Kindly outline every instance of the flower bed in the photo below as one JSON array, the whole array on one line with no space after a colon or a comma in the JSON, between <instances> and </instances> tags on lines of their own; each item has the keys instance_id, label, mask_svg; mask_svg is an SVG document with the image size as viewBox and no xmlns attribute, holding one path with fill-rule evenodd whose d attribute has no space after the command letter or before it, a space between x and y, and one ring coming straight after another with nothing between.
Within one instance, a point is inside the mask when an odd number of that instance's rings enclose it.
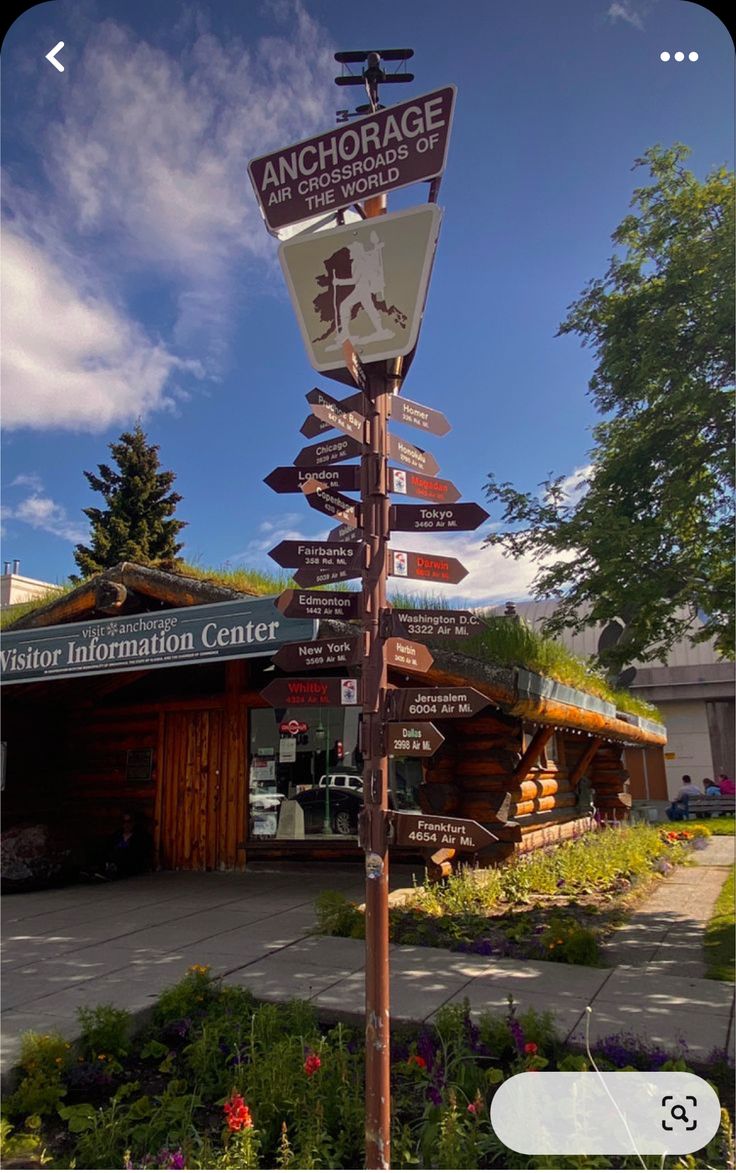
<instances>
[{"instance_id":1,"label":"flower bed","mask_svg":"<svg viewBox=\"0 0 736 1173\"><path fill-rule=\"evenodd\" d=\"M599 943L647 893L656 878L670 873L675 865L684 861L696 837L690 829L673 833L641 824L629 827L600 829L493 869L464 868L449 878L402 894L402 903L390 909L390 939L395 943L431 946L492 956L551 960L570 964L597 965L599 960ZM362 909L338 893L326 892L317 900L318 930L321 934L363 937L364 925Z\"/></svg>"},{"instance_id":2,"label":"flower bed","mask_svg":"<svg viewBox=\"0 0 736 1173\"><path fill-rule=\"evenodd\" d=\"M11 1121L3 1124L3 1159L20 1165L44 1157L55 1168L153 1169L362 1168L364 1163L364 1056L362 1032L344 1025L321 1026L308 1004L294 1002L281 1006L258 1004L247 991L212 982L206 967L196 967L158 1000L152 1023L135 1039L129 1037L127 1015L107 1006L85 1011L81 1040L73 1046L58 1036L25 1036L20 1085L4 1104ZM490 1127L490 1101L502 1080L525 1070L587 1071L591 1060L561 1043L550 1014L518 1013L511 1000L506 1015L471 1017L467 1003L442 1008L435 1025L394 1031L391 1039L393 1168L518 1168L518 1157L502 1145ZM645 1048L634 1036L616 1036L596 1044L594 1059L603 1069L683 1070L688 1057ZM734 1148L728 1112L718 1136L688 1167L727 1167ZM712 1055L704 1072L728 1097L734 1076L723 1054ZM554 1168L588 1167L584 1160L562 1158ZM85 1069L82 1083L73 1074ZM675 1158L663 1167L680 1167ZM97 1050L103 1037L108 1050Z\"/></svg>"}]
</instances>

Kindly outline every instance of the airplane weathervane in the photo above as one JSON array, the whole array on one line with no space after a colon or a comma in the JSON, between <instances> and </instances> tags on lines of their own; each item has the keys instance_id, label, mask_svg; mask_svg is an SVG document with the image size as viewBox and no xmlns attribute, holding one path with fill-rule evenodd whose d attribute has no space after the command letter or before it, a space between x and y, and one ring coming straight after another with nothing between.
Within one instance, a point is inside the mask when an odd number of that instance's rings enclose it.
<instances>
[{"instance_id":1,"label":"airplane weathervane","mask_svg":"<svg viewBox=\"0 0 736 1173\"><path fill-rule=\"evenodd\" d=\"M343 71L342 75L334 79L337 86L358 85L365 85L370 103L358 106L354 111L340 110L336 112L338 122L346 122L352 117L373 113L383 108L379 102L379 84L400 83L407 83L414 80L414 75L398 68L396 72L390 73L383 68L383 62L392 61L404 63L413 56L413 49L385 49L376 51L349 51L335 53L335 60L347 68L347 73ZM350 72L350 65L365 63L359 76Z\"/></svg>"}]
</instances>

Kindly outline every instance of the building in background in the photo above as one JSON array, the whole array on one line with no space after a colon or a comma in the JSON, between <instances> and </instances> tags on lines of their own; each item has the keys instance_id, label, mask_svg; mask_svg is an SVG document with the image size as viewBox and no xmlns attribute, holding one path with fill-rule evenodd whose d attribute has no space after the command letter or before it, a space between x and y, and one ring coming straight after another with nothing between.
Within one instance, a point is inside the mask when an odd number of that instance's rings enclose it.
<instances>
[{"instance_id":1,"label":"building in background","mask_svg":"<svg viewBox=\"0 0 736 1173\"><path fill-rule=\"evenodd\" d=\"M722 770L732 778L736 769L734 662L718 657L712 639L696 645L684 638L673 646L666 663L634 661L635 676L627 688L634 695L657 706L667 729L668 740L663 763L661 755L638 749L627 749L626 754L632 797L640 802L652 800L662 802L675 796L680 787L682 775L688 773L699 786L704 778L716 779ZM584 659L596 655L603 625L593 624L578 633L566 632L556 637L572 652ZM538 629L555 611L555 600L514 603L515 611L533 628Z\"/></svg>"},{"instance_id":2,"label":"building in background","mask_svg":"<svg viewBox=\"0 0 736 1173\"><path fill-rule=\"evenodd\" d=\"M4 609L36 599L42 598L50 592L58 588L56 584L30 578L20 574L20 564L18 560L4 562L3 573L0 577L0 609Z\"/></svg>"}]
</instances>

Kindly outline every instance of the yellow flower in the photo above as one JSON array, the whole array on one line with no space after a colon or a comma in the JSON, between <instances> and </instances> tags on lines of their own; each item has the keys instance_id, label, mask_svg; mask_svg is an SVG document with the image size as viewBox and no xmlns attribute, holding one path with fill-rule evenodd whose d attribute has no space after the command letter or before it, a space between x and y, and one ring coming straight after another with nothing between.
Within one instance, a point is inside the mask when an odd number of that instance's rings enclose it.
<instances>
[{"instance_id":1,"label":"yellow flower","mask_svg":"<svg viewBox=\"0 0 736 1173\"><path fill-rule=\"evenodd\" d=\"M103 1061L107 1058L106 1057L105 1053L99 1053L97 1057L99 1061Z\"/></svg>"},{"instance_id":2,"label":"yellow flower","mask_svg":"<svg viewBox=\"0 0 736 1173\"><path fill-rule=\"evenodd\" d=\"M61 1065L63 1061L61 1057L56 1057L55 1060L56 1065Z\"/></svg>"}]
</instances>

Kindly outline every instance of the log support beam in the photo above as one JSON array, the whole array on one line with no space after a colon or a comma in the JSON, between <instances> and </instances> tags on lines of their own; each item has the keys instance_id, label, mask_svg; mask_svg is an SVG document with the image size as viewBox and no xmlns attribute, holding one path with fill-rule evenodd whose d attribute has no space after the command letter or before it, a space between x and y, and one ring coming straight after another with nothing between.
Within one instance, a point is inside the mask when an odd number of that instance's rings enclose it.
<instances>
[{"instance_id":1,"label":"log support beam","mask_svg":"<svg viewBox=\"0 0 736 1173\"><path fill-rule=\"evenodd\" d=\"M587 770L599 748L603 743L603 738L593 738L588 745L570 773L569 781L572 788L576 787Z\"/></svg>"},{"instance_id":2,"label":"log support beam","mask_svg":"<svg viewBox=\"0 0 736 1173\"><path fill-rule=\"evenodd\" d=\"M549 726L541 726L535 732L529 745L525 751L514 771L514 778L519 782L523 780L531 769L536 765L543 751L555 731Z\"/></svg>"}]
</instances>

